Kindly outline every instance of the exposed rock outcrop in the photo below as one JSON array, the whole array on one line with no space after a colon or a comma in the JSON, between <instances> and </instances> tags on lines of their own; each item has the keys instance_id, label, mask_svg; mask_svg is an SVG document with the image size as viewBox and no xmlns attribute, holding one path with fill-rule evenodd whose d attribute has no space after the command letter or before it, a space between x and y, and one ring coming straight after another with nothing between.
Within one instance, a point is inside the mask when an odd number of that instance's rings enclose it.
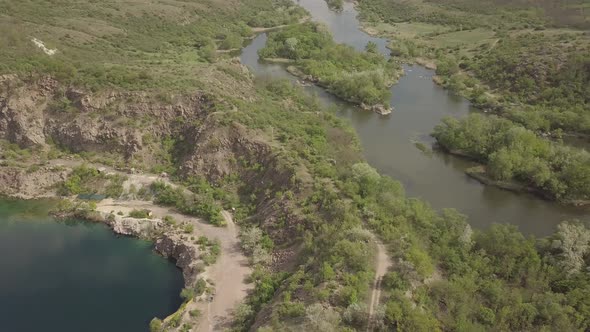
<instances>
[{"instance_id":1,"label":"exposed rock outcrop","mask_svg":"<svg viewBox=\"0 0 590 332\"><path fill-rule=\"evenodd\" d=\"M196 250L193 246L189 246L183 241L176 237L164 235L155 241L155 250L163 256L169 259L173 259L178 267L182 270L185 282L185 284L193 284L196 280L199 271L195 265L198 256Z\"/></svg>"},{"instance_id":2,"label":"exposed rock outcrop","mask_svg":"<svg viewBox=\"0 0 590 332\"><path fill-rule=\"evenodd\" d=\"M363 103L360 106L362 109L372 111L378 114L383 115L387 115L393 112L393 107L384 105L383 104L367 105Z\"/></svg>"},{"instance_id":3,"label":"exposed rock outcrop","mask_svg":"<svg viewBox=\"0 0 590 332\"><path fill-rule=\"evenodd\" d=\"M149 238L154 231L162 226L162 222L159 220L154 220L145 218L141 219L137 218L130 218L113 215L103 215L105 219L105 223L110 226L115 233L124 235L137 237L142 238Z\"/></svg>"},{"instance_id":4,"label":"exposed rock outcrop","mask_svg":"<svg viewBox=\"0 0 590 332\"><path fill-rule=\"evenodd\" d=\"M0 195L3 195L27 199L47 197L53 197L55 194L55 186L66 179L68 171L61 168L49 166L43 166L37 169L28 170L20 167L0 166Z\"/></svg>"},{"instance_id":5,"label":"exposed rock outcrop","mask_svg":"<svg viewBox=\"0 0 590 332\"><path fill-rule=\"evenodd\" d=\"M182 271L185 282L185 285L191 285L196 281L197 275L201 272L196 266L199 257L196 245L185 236L180 235L166 228L163 221L157 218L150 219L146 218L134 218L115 215L110 213L101 212L102 220L116 233L122 235L154 240L155 244L155 251L164 257L173 260Z\"/></svg>"},{"instance_id":6,"label":"exposed rock outcrop","mask_svg":"<svg viewBox=\"0 0 590 332\"><path fill-rule=\"evenodd\" d=\"M91 93L80 89L63 86L49 76L26 82L14 76L0 76L0 139L5 139L22 147L46 146L49 141L74 152L91 151L120 153L128 159L134 156L147 157L153 154L153 147L144 141L147 132L159 143L159 138L179 135L185 130L184 124L198 120L207 115L212 103L206 96L198 93L182 96L171 95L156 97L143 92L103 91L99 93ZM174 121L180 119L186 121Z\"/></svg>"}]
</instances>

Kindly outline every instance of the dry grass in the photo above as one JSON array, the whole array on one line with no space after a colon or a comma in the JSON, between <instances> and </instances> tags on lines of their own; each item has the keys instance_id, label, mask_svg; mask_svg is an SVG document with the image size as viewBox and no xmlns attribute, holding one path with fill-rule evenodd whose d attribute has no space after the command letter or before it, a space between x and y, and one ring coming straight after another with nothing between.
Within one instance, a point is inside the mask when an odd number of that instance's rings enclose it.
<instances>
[{"instance_id":1,"label":"dry grass","mask_svg":"<svg viewBox=\"0 0 590 332\"><path fill-rule=\"evenodd\" d=\"M81 0L74 2L62 0L25 0L0 3L0 51L0 74L38 72L51 74L63 80L67 80L96 89L104 87L121 87L125 89L164 89L184 90L207 86L201 77L211 77L200 73L216 58L229 58L229 54L215 54L215 50L227 36L245 37L252 34L246 23L263 9L272 10L272 0L188 0L184 1L166 0L101 1ZM48 48L59 50L56 54L49 57L31 42L32 38L40 39ZM223 74L218 80L224 80Z\"/></svg>"}]
</instances>

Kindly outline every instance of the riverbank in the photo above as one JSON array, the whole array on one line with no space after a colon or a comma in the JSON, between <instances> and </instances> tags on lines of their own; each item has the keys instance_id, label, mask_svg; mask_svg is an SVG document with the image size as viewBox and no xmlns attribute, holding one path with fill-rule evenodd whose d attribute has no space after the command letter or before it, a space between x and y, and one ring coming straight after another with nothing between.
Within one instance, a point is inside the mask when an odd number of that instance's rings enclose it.
<instances>
[{"instance_id":1,"label":"riverbank","mask_svg":"<svg viewBox=\"0 0 590 332\"><path fill-rule=\"evenodd\" d=\"M495 180L488 176L486 172L485 166L482 165L466 169L465 173L472 178L475 179L483 184L497 187L506 190L518 193L527 193L532 194L549 201L554 201L554 198L543 191L537 188L513 181L501 181ZM590 206L590 200L567 200L558 202L562 204L579 207Z\"/></svg>"},{"instance_id":2,"label":"riverbank","mask_svg":"<svg viewBox=\"0 0 590 332\"><path fill-rule=\"evenodd\" d=\"M255 35L258 34L273 31L279 30L290 26L298 24L302 24L307 22L312 18L309 16L301 18L298 22L291 24L287 24L270 27L252 27L251 30Z\"/></svg>"}]
</instances>

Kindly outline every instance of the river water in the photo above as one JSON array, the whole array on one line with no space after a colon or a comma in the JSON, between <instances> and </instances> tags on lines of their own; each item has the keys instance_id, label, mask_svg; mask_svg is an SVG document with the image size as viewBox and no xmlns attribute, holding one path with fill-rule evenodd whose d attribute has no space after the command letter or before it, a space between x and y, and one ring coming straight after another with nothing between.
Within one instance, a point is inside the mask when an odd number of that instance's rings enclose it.
<instances>
[{"instance_id":1,"label":"river water","mask_svg":"<svg viewBox=\"0 0 590 332\"><path fill-rule=\"evenodd\" d=\"M360 138L367 161L381 172L402 182L409 196L422 198L438 209L449 207L455 208L468 216L471 224L477 228L484 228L493 223L512 223L525 233L543 236L552 233L559 221L571 219L587 219L590 209L564 206L527 194L520 194L481 184L465 175L464 170L474 164L468 161L439 152L424 152L417 148L415 143L420 142L429 145L435 143L430 134L443 117L450 116L461 117L475 111L466 100L447 92L432 81L433 72L420 66L404 66L405 74L392 89L391 105L396 109L391 115L385 117L371 112L363 111L338 99L315 86L305 87L309 92L318 96L324 104L337 107L341 116L350 120ZM298 0L297 4L307 9L315 21L323 23L329 28L337 42L348 44L361 51L369 41L375 42L383 55L390 56L386 47L388 40L369 36L360 30L356 11L351 3L345 2L344 9L340 14L329 10L324 0ZM296 82L295 77L286 72L284 65L259 62L257 51L265 45L267 34L260 34L241 51L240 60L260 77L285 78Z\"/></svg>"},{"instance_id":2,"label":"river water","mask_svg":"<svg viewBox=\"0 0 590 332\"><path fill-rule=\"evenodd\" d=\"M46 331L51 332L105 332L142 332L147 330L149 322L154 316L165 317L174 312L181 304L179 293L184 284L181 272L175 265L152 252L152 243L125 237L116 237L105 225L73 220L67 223L57 222L48 216L49 203L39 201L0 200L0 330L10 332Z\"/></svg>"}]
</instances>

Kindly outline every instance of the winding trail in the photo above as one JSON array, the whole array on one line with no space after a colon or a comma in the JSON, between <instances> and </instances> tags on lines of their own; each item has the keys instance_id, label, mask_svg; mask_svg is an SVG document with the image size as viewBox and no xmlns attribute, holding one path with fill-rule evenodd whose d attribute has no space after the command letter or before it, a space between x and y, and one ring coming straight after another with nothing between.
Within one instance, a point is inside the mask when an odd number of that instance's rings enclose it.
<instances>
[{"instance_id":1,"label":"winding trail","mask_svg":"<svg viewBox=\"0 0 590 332\"><path fill-rule=\"evenodd\" d=\"M373 283L372 290L371 298L369 306L369 315L367 327L367 332L372 331L374 322L374 313L376 309L380 304L381 290L382 279L387 272L389 268L392 264L385 247L379 240L375 240L377 252L376 259L375 278Z\"/></svg>"},{"instance_id":2,"label":"winding trail","mask_svg":"<svg viewBox=\"0 0 590 332\"><path fill-rule=\"evenodd\" d=\"M217 227L199 218L179 213L172 208L157 205L150 201L130 199L105 199L97 203L97 211L107 213L121 211L125 216L135 209L147 209L151 211L154 217L162 219L168 215L174 217L179 223L189 223L194 225L194 235L199 236L203 235L212 240L216 239L220 241L221 253L218 259L213 265L209 266L201 276L212 281L215 287L215 293L211 301L194 303L194 308L198 308L201 312L201 317L193 331L201 332L220 331L228 329L233 315L233 311L246 296L252 285L246 283L246 277L252 273L251 269L248 265L248 260L241 251L239 236L239 230L230 212L222 210L222 215L226 223L226 227ZM128 178L123 184L124 190L128 192L132 185L137 189L144 186L148 186L155 181L161 181L174 187L180 187L165 177L144 173L128 174L102 165L85 163L89 166L104 169L105 172L124 175ZM82 160L52 160L52 164L71 168L83 165Z\"/></svg>"}]
</instances>

